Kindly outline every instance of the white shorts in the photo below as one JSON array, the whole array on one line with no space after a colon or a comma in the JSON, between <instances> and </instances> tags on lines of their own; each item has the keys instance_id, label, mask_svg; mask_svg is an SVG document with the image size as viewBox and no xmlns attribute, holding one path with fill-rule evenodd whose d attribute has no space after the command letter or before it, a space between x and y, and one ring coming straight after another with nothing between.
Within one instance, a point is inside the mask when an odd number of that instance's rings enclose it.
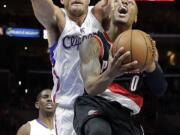
<instances>
[{"instance_id":1,"label":"white shorts","mask_svg":"<svg viewBox=\"0 0 180 135\"><path fill-rule=\"evenodd\" d=\"M56 134L59 135L76 135L76 134L73 127L73 126L74 110L72 109L67 109L61 108L57 106L55 113L55 122Z\"/></svg>"}]
</instances>

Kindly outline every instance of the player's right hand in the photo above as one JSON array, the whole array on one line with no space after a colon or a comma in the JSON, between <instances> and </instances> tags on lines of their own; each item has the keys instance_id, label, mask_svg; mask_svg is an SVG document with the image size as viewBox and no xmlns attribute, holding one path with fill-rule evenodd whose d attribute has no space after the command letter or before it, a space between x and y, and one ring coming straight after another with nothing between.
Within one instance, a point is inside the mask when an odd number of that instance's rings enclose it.
<instances>
[{"instance_id":1,"label":"player's right hand","mask_svg":"<svg viewBox=\"0 0 180 135\"><path fill-rule=\"evenodd\" d=\"M136 73L140 71L139 69L135 68L138 63L138 61L134 60L135 61L129 62L127 63L126 59L130 59L128 58L131 57L131 53L129 51L125 52L123 47L121 47L115 54L113 58L111 53L109 55L109 64L107 70L109 70L109 72L111 75L111 76L115 78L121 76L125 73L129 72L134 73ZM112 51L108 51L110 52Z\"/></svg>"}]
</instances>

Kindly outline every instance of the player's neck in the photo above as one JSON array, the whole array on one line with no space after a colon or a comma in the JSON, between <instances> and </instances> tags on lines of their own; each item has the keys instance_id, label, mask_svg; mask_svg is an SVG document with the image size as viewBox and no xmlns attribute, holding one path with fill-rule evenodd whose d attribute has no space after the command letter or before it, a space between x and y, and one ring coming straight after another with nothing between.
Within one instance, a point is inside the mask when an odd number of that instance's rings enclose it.
<instances>
[{"instance_id":1,"label":"player's neck","mask_svg":"<svg viewBox=\"0 0 180 135\"><path fill-rule=\"evenodd\" d=\"M74 21L74 23L75 21L77 25L80 26L82 25L87 15L87 13L86 13L82 15L77 17L75 16L69 15L71 14L68 15L70 19Z\"/></svg>"},{"instance_id":2,"label":"player's neck","mask_svg":"<svg viewBox=\"0 0 180 135\"><path fill-rule=\"evenodd\" d=\"M116 25L111 24L109 29L107 33L108 33L112 41L114 41L116 39L118 35L125 31L129 29L131 29L131 27L123 26L124 25L118 26L114 26Z\"/></svg>"},{"instance_id":3,"label":"player's neck","mask_svg":"<svg viewBox=\"0 0 180 135\"><path fill-rule=\"evenodd\" d=\"M47 117L40 115L38 118L39 122L40 120L41 122L42 123L47 127L50 129L53 129L53 117L51 116L52 117Z\"/></svg>"}]
</instances>

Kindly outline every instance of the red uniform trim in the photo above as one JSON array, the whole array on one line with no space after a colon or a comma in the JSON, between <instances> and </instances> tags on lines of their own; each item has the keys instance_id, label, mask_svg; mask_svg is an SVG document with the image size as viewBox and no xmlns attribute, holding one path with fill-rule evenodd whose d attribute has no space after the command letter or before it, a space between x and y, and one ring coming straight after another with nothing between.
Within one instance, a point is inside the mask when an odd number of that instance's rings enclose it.
<instances>
[{"instance_id":1,"label":"red uniform trim","mask_svg":"<svg viewBox=\"0 0 180 135\"><path fill-rule=\"evenodd\" d=\"M144 106L143 105L143 98L140 96L128 91L128 90L124 88L120 85L117 83L113 83L108 86L109 91L110 89L113 93L120 94L127 97L132 100L140 107Z\"/></svg>"}]
</instances>

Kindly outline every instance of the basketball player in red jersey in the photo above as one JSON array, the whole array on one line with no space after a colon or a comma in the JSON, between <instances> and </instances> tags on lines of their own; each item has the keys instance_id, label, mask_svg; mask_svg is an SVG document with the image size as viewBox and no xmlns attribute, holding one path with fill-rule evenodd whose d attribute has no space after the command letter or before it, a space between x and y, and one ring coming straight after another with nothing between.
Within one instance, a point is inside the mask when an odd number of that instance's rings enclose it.
<instances>
[{"instance_id":1,"label":"basketball player in red jersey","mask_svg":"<svg viewBox=\"0 0 180 135\"><path fill-rule=\"evenodd\" d=\"M139 113L141 108L143 104L143 100L142 93L145 86L149 88L154 94L158 96L162 95L165 91L167 86L163 73L158 63L158 58L156 57L152 63L145 70L143 74L138 72L138 69L134 69L134 66L139 63L136 61L130 62L132 63L123 64L123 62L126 58L130 57L130 52L124 52L123 48L119 49L114 58L113 59L109 53L109 50L112 43L120 33L124 31L132 28L133 23L137 21L137 15L138 11L137 6L134 0L113 0L110 25L108 32L107 30L108 36L105 32L103 33L99 32L97 35L88 40L84 41L80 48L81 68L81 73L84 81L85 89L85 95L78 97L75 103L75 107L74 127L76 131L77 135L142 135L144 134L140 124L133 120L132 120L131 116ZM123 81L124 75L127 80ZM108 34L110 37L109 39Z\"/></svg>"}]
</instances>

